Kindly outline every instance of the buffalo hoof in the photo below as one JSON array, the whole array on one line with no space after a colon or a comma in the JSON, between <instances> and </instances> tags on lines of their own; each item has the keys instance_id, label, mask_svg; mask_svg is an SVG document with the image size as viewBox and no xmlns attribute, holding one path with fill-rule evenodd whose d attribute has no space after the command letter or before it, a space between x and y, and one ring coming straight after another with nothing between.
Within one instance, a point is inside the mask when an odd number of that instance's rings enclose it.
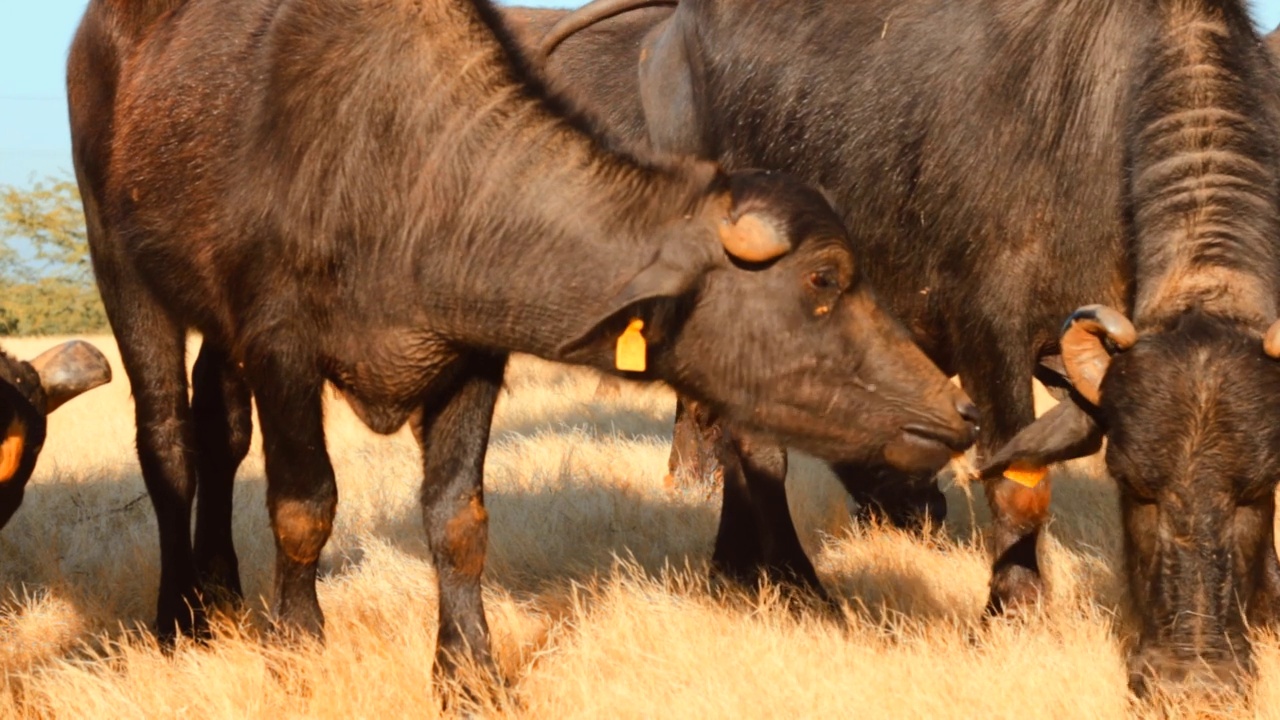
<instances>
[{"instance_id":1,"label":"buffalo hoof","mask_svg":"<svg viewBox=\"0 0 1280 720\"><path fill-rule=\"evenodd\" d=\"M1024 567L1012 566L996 570L993 574L990 587L990 593L985 612L987 617L999 617L1014 618L1030 616L1039 610L1045 592L1044 583L1039 573Z\"/></svg>"},{"instance_id":2,"label":"buffalo hoof","mask_svg":"<svg viewBox=\"0 0 1280 720\"><path fill-rule=\"evenodd\" d=\"M740 588L756 589L769 584L777 588L785 598L798 600L815 600L822 604L838 607L824 588L807 560L799 567L788 564L736 563L714 558L710 576L713 583L723 584L727 583Z\"/></svg>"},{"instance_id":3,"label":"buffalo hoof","mask_svg":"<svg viewBox=\"0 0 1280 720\"><path fill-rule=\"evenodd\" d=\"M497 714L508 714L521 708L509 685L487 653L481 658L473 658L465 655L459 656L452 653L438 654L432 673L433 682L441 709L447 714L462 717L491 717Z\"/></svg>"},{"instance_id":4,"label":"buffalo hoof","mask_svg":"<svg viewBox=\"0 0 1280 720\"><path fill-rule=\"evenodd\" d=\"M203 562L197 561L200 570L198 574L203 591L203 600L206 608L239 609L243 603L243 594L238 569L238 564L233 556L228 560L225 556L212 558Z\"/></svg>"},{"instance_id":5,"label":"buffalo hoof","mask_svg":"<svg viewBox=\"0 0 1280 720\"><path fill-rule=\"evenodd\" d=\"M1251 657L1213 659L1176 657L1166 652L1148 649L1137 652L1128 660L1129 688L1137 697L1145 699L1157 694L1171 697L1228 698L1242 695L1247 689L1249 678L1253 676L1254 668Z\"/></svg>"},{"instance_id":6,"label":"buffalo hoof","mask_svg":"<svg viewBox=\"0 0 1280 720\"><path fill-rule=\"evenodd\" d=\"M180 637L189 639L202 644L211 639L212 635L205 611L202 606L196 605L185 612L166 618L158 618L154 626L156 639L162 651L169 654L174 650Z\"/></svg>"}]
</instances>

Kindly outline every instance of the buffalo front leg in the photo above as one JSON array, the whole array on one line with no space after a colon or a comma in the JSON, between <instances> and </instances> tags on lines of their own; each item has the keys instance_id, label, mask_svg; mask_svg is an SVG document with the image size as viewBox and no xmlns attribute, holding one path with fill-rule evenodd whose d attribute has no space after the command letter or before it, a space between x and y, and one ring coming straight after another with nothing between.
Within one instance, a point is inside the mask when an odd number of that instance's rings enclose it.
<instances>
[{"instance_id":1,"label":"buffalo front leg","mask_svg":"<svg viewBox=\"0 0 1280 720\"><path fill-rule=\"evenodd\" d=\"M136 447L144 481L156 514L160 544L160 582L155 629L161 642L168 645L178 633L189 635L204 633L204 621L200 588L193 560L191 537L191 510L196 487L194 446L185 363L185 333L145 296L141 295L128 318L111 317L134 398L137 434Z\"/></svg>"},{"instance_id":2,"label":"buffalo front leg","mask_svg":"<svg viewBox=\"0 0 1280 720\"><path fill-rule=\"evenodd\" d=\"M156 299L130 263L116 251L122 241L96 223L93 213L88 216L93 249L93 264L102 300L119 348L135 404L136 446L141 472L156 514L160 544L160 578L155 630L162 644L169 644L178 632L191 634L203 628L199 586L193 562L190 517L196 482L193 433L185 360L186 328Z\"/></svg>"},{"instance_id":3,"label":"buffalo front leg","mask_svg":"<svg viewBox=\"0 0 1280 720\"><path fill-rule=\"evenodd\" d=\"M989 544L993 558L987 613L994 615L1016 610L1037 603L1044 590L1039 561L1039 540L1048 515L1051 496L1051 485L1047 477L1031 488L1000 476L985 482L985 491L992 516ZM986 455L1001 448L1035 418L1030 364L1020 365L1009 358L989 352L980 371L970 375L961 369L962 384L978 406L983 419L979 440L979 454Z\"/></svg>"},{"instance_id":4,"label":"buffalo front leg","mask_svg":"<svg viewBox=\"0 0 1280 720\"><path fill-rule=\"evenodd\" d=\"M203 343L193 371L192 413L195 425L198 479L194 552L195 567L205 592L230 602L238 602L242 596L237 557L232 536L232 508L234 481L237 468L248 452L252 433L251 396L247 385L232 366L225 352L206 339Z\"/></svg>"},{"instance_id":5,"label":"buffalo front leg","mask_svg":"<svg viewBox=\"0 0 1280 720\"><path fill-rule=\"evenodd\" d=\"M787 468L786 450L779 445L740 438L725 428L726 441L720 443L719 459L724 469L722 510L712 561L713 571L736 582L747 584L757 582L762 575L773 582L812 593L824 600L828 598L800 542L790 514L785 487Z\"/></svg>"},{"instance_id":6,"label":"buffalo front leg","mask_svg":"<svg viewBox=\"0 0 1280 720\"><path fill-rule=\"evenodd\" d=\"M437 575L439 620L435 667L436 676L453 676L459 664L469 661L496 678L481 593L481 579L486 557L488 517L484 504L482 476L494 406L501 386L506 362L506 356L479 356L466 359L464 374L443 402L427 402L414 426L424 457L424 476L421 498L424 524Z\"/></svg>"},{"instance_id":7,"label":"buffalo front leg","mask_svg":"<svg viewBox=\"0 0 1280 720\"><path fill-rule=\"evenodd\" d=\"M317 378L300 376L293 368L304 365L285 366L278 356L269 356L253 373L253 393L257 400L262 431L267 480L267 501L276 548L273 613L282 631L323 638L324 619L316 594L317 571L320 554L331 533L337 502L337 490L332 466L326 449L322 418L321 384Z\"/></svg>"}]
</instances>

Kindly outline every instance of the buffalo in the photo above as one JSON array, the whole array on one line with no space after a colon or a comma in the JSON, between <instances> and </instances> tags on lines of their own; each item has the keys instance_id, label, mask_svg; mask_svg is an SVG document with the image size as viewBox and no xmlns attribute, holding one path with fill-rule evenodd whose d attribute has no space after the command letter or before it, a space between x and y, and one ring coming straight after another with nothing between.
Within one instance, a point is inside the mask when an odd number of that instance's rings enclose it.
<instances>
[{"instance_id":1,"label":"buffalo","mask_svg":"<svg viewBox=\"0 0 1280 720\"><path fill-rule=\"evenodd\" d=\"M780 169L825 188L842 214L879 296L944 372L957 374L982 411L982 473L994 517L989 613L1013 612L1037 603L1043 590L1037 547L1051 498L1044 465L1096 451L1107 437L1106 466L1121 488L1129 585L1141 632L1131 660L1131 685L1141 691L1153 677L1176 683L1220 685L1253 668L1245 625L1271 619L1280 600L1280 565L1272 545L1273 495L1280 468L1280 371L1276 305L1280 270L1277 164L1280 136L1276 68L1239 0L1078 0L992 0L980 4L934 0L865 0L805 3L681 0L675 9L648 10L649 26L631 25L630 59L601 58L592 72L572 71L577 94L589 105L627 107L618 88L633 88L643 112L643 132L627 121L613 128L638 146L693 153L729 166ZM836 465L837 474L854 496L899 521L946 512L927 472L905 483L900 470L875 462ZM559 20L538 43L548 67L586 68L593 22L619 22L633 8L672 2L599 0ZM790 525L786 514L750 501L757 488L781 485L782 476L725 478L725 512L716 549L752 547L735 539ZM716 557L737 574L807 566L807 559L758 542L754 550ZM1033 423L1032 376L1045 380L1067 402Z\"/></svg>"},{"instance_id":2,"label":"buffalo","mask_svg":"<svg viewBox=\"0 0 1280 720\"><path fill-rule=\"evenodd\" d=\"M84 392L110 381L111 371L108 362L98 349L84 341L69 341L46 351L29 362L19 360L0 350L0 484L0 529L6 525L21 504L27 482L31 477L46 437L46 416L63 404Z\"/></svg>"},{"instance_id":3,"label":"buffalo","mask_svg":"<svg viewBox=\"0 0 1280 720\"><path fill-rule=\"evenodd\" d=\"M161 0L91 0L71 49L67 76L75 168L85 205L93 267L135 397L138 459L159 521L162 567L156 626L162 639L201 630L203 593L240 594L229 520L233 476L248 447L251 397L256 400L264 444L269 512L277 551L272 610L283 633L322 636L323 618L315 590L318 561L336 513L337 491L321 419L321 387L332 383L370 428L387 434L409 422L423 450L422 512L440 589L436 672L450 672L461 657L492 669L480 587L488 535L482 475L491 418L509 352L523 352L641 379L662 379L746 429L832 458L887 462L908 471L933 471L976 437L974 407L915 346L869 291L845 229L822 195L775 172L724 173L712 162L618 152L589 120L544 86L486 0ZM204 336L188 396L183 339L193 327ZM193 499L198 494L195 543L189 534Z\"/></svg>"}]
</instances>

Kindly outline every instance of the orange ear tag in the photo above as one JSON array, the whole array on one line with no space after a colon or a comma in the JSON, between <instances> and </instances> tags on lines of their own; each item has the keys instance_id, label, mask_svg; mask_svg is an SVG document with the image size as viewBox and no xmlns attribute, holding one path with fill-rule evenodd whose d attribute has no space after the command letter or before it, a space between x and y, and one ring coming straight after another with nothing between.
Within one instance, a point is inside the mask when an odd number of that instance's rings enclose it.
<instances>
[{"instance_id":1,"label":"orange ear tag","mask_svg":"<svg viewBox=\"0 0 1280 720\"><path fill-rule=\"evenodd\" d=\"M641 332L644 326L644 321L640 319L633 319L617 341L615 363L617 369L625 371L642 372L646 370L647 349L646 342Z\"/></svg>"},{"instance_id":2,"label":"orange ear tag","mask_svg":"<svg viewBox=\"0 0 1280 720\"><path fill-rule=\"evenodd\" d=\"M1034 488L1043 480L1047 473L1047 468L1022 465L1015 463L1006 469L1003 474L1005 478L1009 480L1029 488Z\"/></svg>"}]
</instances>

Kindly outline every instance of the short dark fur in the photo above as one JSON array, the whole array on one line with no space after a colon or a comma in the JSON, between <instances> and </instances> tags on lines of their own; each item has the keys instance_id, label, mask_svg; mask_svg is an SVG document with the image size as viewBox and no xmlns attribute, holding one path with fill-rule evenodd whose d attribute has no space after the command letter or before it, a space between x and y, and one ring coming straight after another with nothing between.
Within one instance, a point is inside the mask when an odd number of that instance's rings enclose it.
<instances>
[{"instance_id":1,"label":"short dark fur","mask_svg":"<svg viewBox=\"0 0 1280 720\"><path fill-rule=\"evenodd\" d=\"M819 194L783 177L758 172L725 175L709 162L635 159L603 148L587 120L546 89L514 53L506 31L483 0L188 0L138 16L126 0L92 1L71 50L68 83L77 174L85 201L95 271L134 391L140 464L159 519L162 568L156 627L163 636L199 629L202 588L240 594L229 520L232 477L248 446L251 395L262 423L270 511L277 549L274 609L283 626L319 635L324 621L314 593L318 557L330 531L338 497L321 424L321 384L332 381L370 428L387 433L411 421L424 451L423 511L441 590L437 667L448 669L461 653L488 664L488 638L480 592L487 528L481 476L490 419L508 353L516 350L613 371L613 341L633 316L645 320L650 379L661 378L746 425L832 458L891 455L911 467L935 467L973 439L970 406L865 291L840 220ZM769 263L740 263L726 254L721 234L750 221L772 228L792 249ZM194 326L204 337L189 404L183 354L186 332ZM189 534L193 495L200 494L194 549ZM123 12L134 25L128 34L115 32Z\"/></svg>"},{"instance_id":2,"label":"short dark fur","mask_svg":"<svg viewBox=\"0 0 1280 720\"><path fill-rule=\"evenodd\" d=\"M982 447L1001 448L1033 420L1031 376L1054 380L1060 323L1077 308L1094 302L1130 310L1145 344L1194 345L1239 362L1201 365L1201 372L1249 372L1234 392L1268 400L1280 369L1262 354L1261 334L1276 317L1278 253L1276 70L1236 0L995 0L983 4L931 0L865 0L807 3L803 13L786 1L683 0L676 14L644 33L653 40L637 58L642 96L647 81L678 102L645 106L648 138L659 148L693 148L730 166L781 168L830 190L879 293L945 371L958 373L983 412ZM1191 517L1205 524L1194 534L1209 559L1236 539L1244 562L1215 580L1214 593L1262 591L1253 607L1275 603L1274 591L1248 577L1275 575L1275 552L1256 552L1268 539L1272 512L1233 487L1228 467L1199 463L1194 474L1167 466L1165 445L1113 435L1110 454L1135 458L1126 486L1139 477L1191 490ZM1159 622L1183 600L1157 595L1188 576L1133 574L1137 609L1146 618L1134 684L1152 670L1167 676L1194 675L1199 652L1224 676L1236 668L1204 638L1217 631L1248 665L1242 626L1219 605L1187 637ZM1047 482L1032 491L997 477L987 487L995 518L991 612L1039 598L1041 582L1036 548L1050 498ZM1058 413L1013 447L1029 456L1062 458L1099 445L1093 434L1122 423L1188 434L1192 416L1213 419L1204 396L1183 397L1183 404L1145 404L1139 391L1112 405L1122 379L1112 371L1099 413L1103 426L1075 411ZM897 472L864 465L837 466L841 479L860 501L883 504L889 518L901 520L941 497L931 483L924 494L905 493ZM1115 364L1136 387L1186 388L1191 369L1138 351ZM1261 439L1235 448L1261 467L1270 467L1269 437L1280 417L1259 401L1249 431ZM1208 487L1266 517L1224 533ZM621 103L611 89L620 83L580 75L579 93L587 102ZM764 554L731 562L734 573L793 565L804 559ZM679 80L669 67L648 81L644 69L665 46L687 75ZM1151 550L1130 523L1130 566L1151 569ZM726 508L747 507L742 518L722 521L722 530L751 526L751 503L730 503L726 481ZM597 75L629 76L637 67L598 64ZM554 55L584 52L570 37ZM680 81L693 88L688 102L670 86ZM1204 438L1179 434L1193 448ZM1217 327L1207 340L1195 329Z\"/></svg>"}]
</instances>

